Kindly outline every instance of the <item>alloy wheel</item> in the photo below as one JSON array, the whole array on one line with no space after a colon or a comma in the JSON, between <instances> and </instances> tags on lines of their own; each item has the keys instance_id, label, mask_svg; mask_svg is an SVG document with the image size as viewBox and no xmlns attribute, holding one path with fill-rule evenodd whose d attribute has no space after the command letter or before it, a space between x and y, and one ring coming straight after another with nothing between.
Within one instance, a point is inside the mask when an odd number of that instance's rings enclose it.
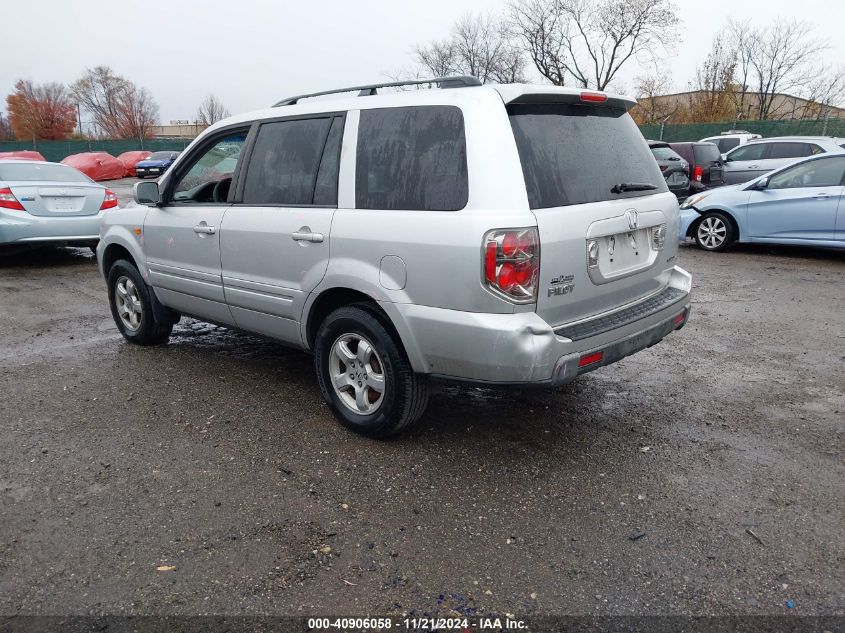
<instances>
[{"instance_id":1,"label":"alloy wheel","mask_svg":"<svg viewBox=\"0 0 845 633\"><path fill-rule=\"evenodd\" d=\"M727 236L727 226L721 218L713 216L705 218L699 225L697 231L698 239L703 246L708 249L716 249L724 243Z\"/></svg>"},{"instance_id":2,"label":"alloy wheel","mask_svg":"<svg viewBox=\"0 0 845 633\"><path fill-rule=\"evenodd\" d=\"M142 315L142 304L138 289L134 282L128 276L121 276L116 280L114 299L118 315L123 325L130 331L137 331L140 327Z\"/></svg>"},{"instance_id":3,"label":"alloy wheel","mask_svg":"<svg viewBox=\"0 0 845 633\"><path fill-rule=\"evenodd\" d=\"M331 383L338 398L349 410L360 415L368 415L374 413L383 402L385 390L385 379L383 365L380 357L370 341L358 334L342 334L332 345L329 360L329 368Z\"/></svg>"}]
</instances>

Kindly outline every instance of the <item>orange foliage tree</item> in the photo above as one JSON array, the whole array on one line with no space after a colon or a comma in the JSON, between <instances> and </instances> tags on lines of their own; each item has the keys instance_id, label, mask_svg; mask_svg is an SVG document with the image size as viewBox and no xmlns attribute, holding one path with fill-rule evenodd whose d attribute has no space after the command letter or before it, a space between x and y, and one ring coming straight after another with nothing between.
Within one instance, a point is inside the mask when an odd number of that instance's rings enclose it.
<instances>
[{"instance_id":1,"label":"orange foliage tree","mask_svg":"<svg viewBox=\"0 0 845 633\"><path fill-rule=\"evenodd\" d=\"M22 140L54 140L66 138L74 129L77 123L76 106L71 100L65 87L58 83L37 84L28 80L18 80L15 85L15 91L6 97L9 123L15 138Z\"/></svg>"}]
</instances>

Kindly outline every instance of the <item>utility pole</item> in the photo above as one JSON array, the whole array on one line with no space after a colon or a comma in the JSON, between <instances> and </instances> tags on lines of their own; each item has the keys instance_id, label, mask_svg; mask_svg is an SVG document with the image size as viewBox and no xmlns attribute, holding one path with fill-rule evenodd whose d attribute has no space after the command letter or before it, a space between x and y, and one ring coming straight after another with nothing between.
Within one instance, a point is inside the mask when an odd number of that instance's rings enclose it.
<instances>
[{"instance_id":1,"label":"utility pole","mask_svg":"<svg viewBox=\"0 0 845 633\"><path fill-rule=\"evenodd\" d=\"M78 125L80 137L83 133L82 131L81 112L81 107L79 102L77 102L77 111Z\"/></svg>"}]
</instances>

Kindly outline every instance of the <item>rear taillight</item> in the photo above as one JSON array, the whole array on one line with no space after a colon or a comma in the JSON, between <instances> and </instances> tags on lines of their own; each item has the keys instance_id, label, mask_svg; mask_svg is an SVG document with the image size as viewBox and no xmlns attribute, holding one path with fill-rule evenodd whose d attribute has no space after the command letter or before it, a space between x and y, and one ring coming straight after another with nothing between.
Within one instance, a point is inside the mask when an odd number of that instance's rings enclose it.
<instances>
[{"instance_id":1,"label":"rear taillight","mask_svg":"<svg viewBox=\"0 0 845 633\"><path fill-rule=\"evenodd\" d=\"M100 210L104 210L117 207L118 206L118 202L116 194L110 190L106 189L104 199L101 205Z\"/></svg>"},{"instance_id":2,"label":"rear taillight","mask_svg":"<svg viewBox=\"0 0 845 633\"><path fill-rule=\"evenodd\" d=\"M668 168L668 165L659 165L661 172L665 172Z\"/></svg>"},{"instance_id":3,"label":"rear taillight","mask_svg":"<svg viewBox=\"0 0 845 633\"><path fill-rule=\"evenodd\" d=\"M699 165L696 165L693 170L693 179L698 182L702 182L703 172L703 167Z\"/></svg>"},{"instance_id":4,"label":"rear taillight","mask_svg":"<svg viewBox=\"0 0 845 633\"><path fill-rule=\"evenodd\" d=\"M608 97L605 93L583 91L580 94L580 98L582 102L586 102L601 103L607 101Z\"/></svg>"},{"instance_id":5,"label":"rear taillight","mask_svg":"<svg viewBox=\"0 0 845 633\"><path fill-rule=\"evenodd\" d=\"M12 192L10 188L0 188L0 208L23 211L25 211L25 209Z\"/></svg>"},{"instance_id":6,"label":"rear taillight","mask_svg":"<svg viewBox=\"0 0 845 633\"><path fill-rule=\"evenodd\" d=\"M486 287L496 294L515 303L531 303L536 301L539 270L539 239L536 227L501 229L490 231L485 235L483 247L483 277Z\"/></svg>"}]
</instances>

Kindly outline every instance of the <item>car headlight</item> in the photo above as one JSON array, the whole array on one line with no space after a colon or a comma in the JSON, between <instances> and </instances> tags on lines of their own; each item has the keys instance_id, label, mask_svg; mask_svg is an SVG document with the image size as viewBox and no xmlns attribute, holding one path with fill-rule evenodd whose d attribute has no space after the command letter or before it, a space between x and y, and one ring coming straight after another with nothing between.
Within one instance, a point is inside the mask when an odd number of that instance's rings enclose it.
<instances>
[{"instance_id":1,"label":"car headlight","mask_svg":"<svg viewBox=\"0 0 845 633\"><path fill-rule=\"evenodd\" d=\"M697 204L706 198L710 194L706 193L702 193L686 198L680 206L680 209L686 209L691 207Z\"/></svg>"}]
</instances>

